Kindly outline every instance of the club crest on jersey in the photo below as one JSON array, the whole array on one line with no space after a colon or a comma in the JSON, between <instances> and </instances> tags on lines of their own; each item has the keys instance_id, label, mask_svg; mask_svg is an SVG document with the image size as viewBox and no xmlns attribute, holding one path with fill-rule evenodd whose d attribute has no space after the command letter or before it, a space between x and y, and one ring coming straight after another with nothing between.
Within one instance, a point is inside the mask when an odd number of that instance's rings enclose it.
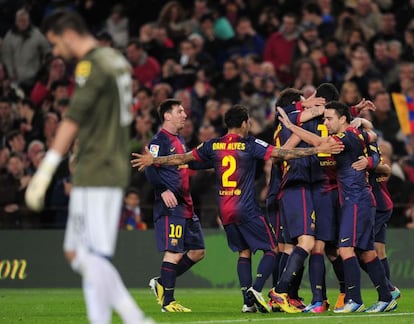
<instances>
[{"instance_id":1,"label":"club crest on jersey","mask_svg":"<svg viewBox=\"0 0 414 324\"><path fill-rule=\"evenodd\" d=\"M82 61L77 64L75 72L75 80L76 82L79 86L83 86L86 82L91 72L91 62L89 61Z\"/></svg>"},{"instance_id":2,"label":"club crest on jersey","mask_svg":"<svg viewBox=\"0 0 414 324\"><path fill-rule=\"evenodd\" d=\"M157 157L158 155L160 146L158 145L150 145L150 146L149 150L153 157Z\"/></svg>"}]
</instances>

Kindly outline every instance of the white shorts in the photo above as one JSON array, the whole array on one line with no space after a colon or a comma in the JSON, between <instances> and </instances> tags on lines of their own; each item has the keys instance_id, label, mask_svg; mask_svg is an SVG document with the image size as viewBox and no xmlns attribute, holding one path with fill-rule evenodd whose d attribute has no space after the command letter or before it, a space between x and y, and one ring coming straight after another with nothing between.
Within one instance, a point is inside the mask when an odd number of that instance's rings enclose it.
<instances>
[{"instance_id":1,"label":"white shorts","mask_svg":"<svg viewBox=\"0 0 414 324\"><path fill-rule=\"evenodd\" d=\"M69 214L65 234L63 247L65 252L85 250L107 257L113 256L115 249L122 203L123 197L123 192L121 188L107 187L73 187L71 191L69 206Z\"/></svg>"}]
</instances>

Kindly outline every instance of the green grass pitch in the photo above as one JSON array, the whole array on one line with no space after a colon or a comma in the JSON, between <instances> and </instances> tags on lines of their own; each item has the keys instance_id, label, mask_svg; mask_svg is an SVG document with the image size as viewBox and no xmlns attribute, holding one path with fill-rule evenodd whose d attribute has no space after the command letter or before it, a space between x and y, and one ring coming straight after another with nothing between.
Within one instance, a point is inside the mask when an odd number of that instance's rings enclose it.
<instances>
[{"instance_id":1,"label":"green grass pitch","mask_svg":"<svg viewBox=\"0 0 414 324\"><path fill-rule=\"evenodd\" d=\"M414 289L401 289L402 297L399 301L397 310L389 313L369 314L365 313L351 314L336 314L332 311L322 314L287 314L281 313L263 314L259 313L251 314L241 314L241 296L239 290L235 289L180 289L178 286L175 296L183 305L192 309L193 313L162 313L150 289L130 289L133 296L143 310L158 323L192 323L197 324L230 323L271 323L276 321L288 323L299 323L303 321L310 323L354 323L366 323L385 324L396 323L400 324L407 323L414 323ZM82 293L81 289L0 289L0 323L27 323L44 324L87 323ZM365 305L370 306L376 299L376 293L374 289L364 289L363 294ZM299 292L309 303L311 296L309 290L304 289ZM331 304L335 303L337 291L329 290ZM120 318L114 314L113 323L121 323Z\"/></svg>"}]
</instances>

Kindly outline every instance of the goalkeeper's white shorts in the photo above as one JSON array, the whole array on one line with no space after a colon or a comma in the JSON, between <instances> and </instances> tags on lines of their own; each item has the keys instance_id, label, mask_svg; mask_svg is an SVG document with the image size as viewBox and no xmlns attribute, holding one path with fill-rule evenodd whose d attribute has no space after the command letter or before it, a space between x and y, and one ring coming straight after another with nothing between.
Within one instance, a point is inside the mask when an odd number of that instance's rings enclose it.
<instances>
[{"instance_id":1,"label":"goalkeeper's white shorts","mask_svg":"<svg viewBox=\"0 0 414 324\"><path fill-rule=\"evenodd\" d=\"M63 247L65 252L84 250L107 257L112 257L114 253L115 249L122 203L123 197L123 192L121 188L107 187L72 187L70 196L69 209L69 214L65 234Z\"/></svg>"}]
</instances>

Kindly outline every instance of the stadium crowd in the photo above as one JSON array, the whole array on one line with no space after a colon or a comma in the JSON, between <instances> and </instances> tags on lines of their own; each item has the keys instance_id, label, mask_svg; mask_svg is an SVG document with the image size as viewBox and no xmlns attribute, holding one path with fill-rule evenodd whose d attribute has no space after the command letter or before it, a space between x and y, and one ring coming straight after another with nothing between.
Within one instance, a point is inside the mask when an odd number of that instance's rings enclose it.
<instances>
[{"instance_id":1,"label":"stadium crowd","mask_svg":"<svg viewBox=\"0 0 414 324\"><path fill-rule=\"evenodd\" d=\"M414 134L404 134L390 94L399 93L414 99L414 1L366 0L333 1L329 0L302 1L264 0L186 0L176 1L150 0L143 5L140 1L53 0L47 1L5 0L0 3L0 228L63 228L66 221L73 160L69 154L61 163L47 194L46 211L38 215L25 208L24 192L52 140L67 107L74 87L74 65L51 55L50 47L40 28L42 19L57 7L66 7L81 13L102 45L118 48L130 62L134 79L132 108L134 119L130 134L130 152L142 152L161 125L156 109L163 100L173 97L181 100L188 116L181 133L190 149L207 140L226 133L222 115L233 105L239 103L247 106L253 123L251 130L253 136L272 143L275 108L280 92L289 86L300 90L308 98L321 83L328 82L336 86L340 94L340 101L350 105L358 104L365 97L376 105L376 111L364 111L364 117L372 121L375 131L383 142L382 152L392 163L392 174L387 183L394 205L390 226L414 228ZM196 210L204 227L219 226L214 195L214 176L208 170L194 172L191 179L191 190ZM121 228L145 228L152 225L153 190L143 174L131 169L130 186L140 205L131 208L139 212L139 216L123 217ZM270 175L270 164L259 163L255 185L258 200L264 204Z\"/></svg>"}]
</instances>

